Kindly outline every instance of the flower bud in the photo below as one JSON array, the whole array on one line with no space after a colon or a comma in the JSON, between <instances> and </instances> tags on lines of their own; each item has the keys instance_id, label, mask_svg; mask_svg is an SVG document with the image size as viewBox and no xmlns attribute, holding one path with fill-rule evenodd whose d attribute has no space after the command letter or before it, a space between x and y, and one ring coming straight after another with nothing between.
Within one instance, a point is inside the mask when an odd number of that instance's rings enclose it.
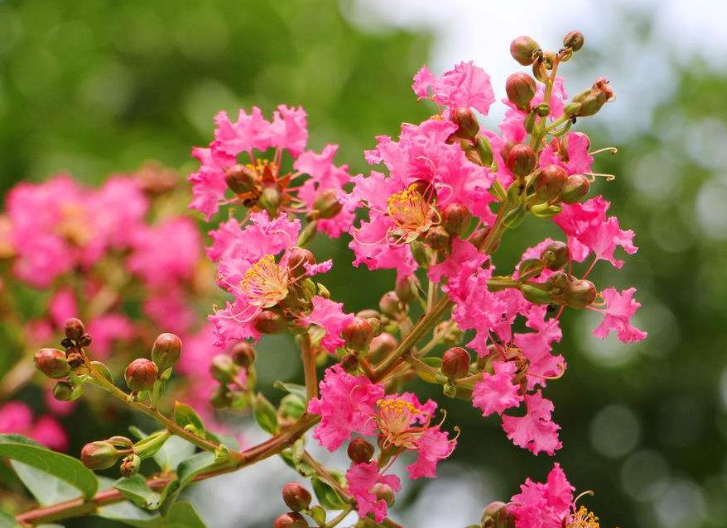
<instances>
[{"instance_id":1,"label":"flower bud","mask_svg":"<svg viewBox=\"0 0 727 528\"><path fill-rule=\"evenodd\" d=\"M123 477L128 478L132 477L138 473L141 464L141 460L139 456L135 454L131 454L124 458L120 466L120 472Z\"/></svg>"},{"instance_id":2,"label":"flower bud","mask_svg":"<svg viewBox=\"0 0 727 528\"><path fill-rule=\"evenodd\" d=\"M469 240L478 250L482 250L485 241L489 233L489 227L484 227L474 231L469 239Z\"/></svg>"},{"instance_id":3,"label":"flower bud","mask_svg":"<svg viewBox=\"0 0 727 528\"><path fill-rule=\"evenodd\" d=\"M126 368L124 376L127 386L134 392L144 391L151 389L157 377L158 373L157 365L148 359L144 358L138 358L130 363Z\"/></svg>"},{"instance_id":4,"label":"flower bud","mask_svg":"<svg viewBox=\"0 0 727 528\"><path fill-rule=\"evenodd\" d=\"M238 164L225 169L225 181L228 187L236 194L244 194L252 191L256 185L256 177L252 170L243 165Z\"/></svg>"},{"instance_id":5,"label":"flower bud","mask_svg":"<svg viewBox=\"0 0 727 528\"><path fill-rule=\"evenodd\" d=\"M582 33L578 31L572 31L567 33L563 40L563 46L569 48L574 52L578 51L583 47L584 43L584 37Z\"/></svg>"},{"instance_id":6,"label":"flower bud","mask_svg":"<svg viewBox=\"0 0 727 528\"><path fill-rule=\"evenodd\" d=\"M481 528L514 528L514 517L508 512L506 503L501 502L493 502L484 509L481 520Z\"/></svg>"},{"instance_id":7,"label":"flower bud","mask_svg":"<svg viewBox=\"0 0 727 528\"><path fill-rule=\"evenodd\" d=\"M511 41L510 50L511 56L519 63L524 66L533 65L535 52L539 49L539 45L531 38L527 36L521 36Z\"/></svg>"},{"instance_id":8,"label":"flower bud","mask_svg":"<svg viewBox=\"0 0 727 528\"><path fill-rule=\"evenodd\" d=\"M442 225L447 232L448 233L453 236L459 236L465 233L469 227L471 218L471 216L468 210L464 205L453 203L451 203L444 208L441 214L442 220Z\"/></svg>"},{"instance_id":9,"label":"flower bud","mask_svg":"<svg viewBox=\"0 0 727 528\"><path fill-rule=\"evenodd\" d=\"M393 506L395 502L395 495L393 489L389 486L385 484L381 483L377 483L372 487L371 492L375 495L377 500L384 500L389 507Z\"/></svg>"},{"instance_id":10,"label":"flower bud","mask_svg":"<svg viewBox=\"0 0 727 528\"><path fill-rule=\"evenodd\" d=\"M265 187L260 195L259 202L262 207L268 211L272 216L276 216L278 208L281 202L281 194L276 187Z\"/></svg>"},{"instance_id":11,"label":"flower bud","mask_svg":"<svg viewBox=\"0 0 727 528\"><path fill-rule=\"evenodd\" d=\"M451 238L448 232L441 226L436 226L429 229L425 237L425 243L430 246L433 250L445 255L449 254L451 250Z\"/></svg>"},{"instance_id":12,"label":"flower bud","mask_svg":"<svg viewBox=\"0 0 727 528\"><path fill-rule=\"evenodd\" d=\"M282 492L284 502L292 511L297 512L308 509L312 500L311 494L308 490L298 483L292 482L284 485Z\"/></svg>"},{"instance_id":13,"label":"flower bud","mask_svg":"<svg viewBox=\"0 0 727 528\"><path fill-rule=\"evenodd\" d=\"M379 302L379 306L381 313L391 317L398 315L401 309L400 306L400 301L395 291L389 291L384 294Z\"/></svg>"},{"instance_id":14,"label":"flower bud","mask_svg":"<svg viewBox=\"0 0 727 528\"><path fill-rule=\"evenodd\" d=\"M359 366L359 360L357 355L355 352L351 352L344 355L340 360L340 364L344 371L348 373L352 373L356 371Z\"/></svg>"},{"instance_id":15,"label":"flower bud","mask_svg":"<svg viewBox=\"0 0 727 528\"><path fill-rule=\"evenodd\" d=\"M210 373L213 378L214 379L223 384L232 383L239 372L239 367L236 365L231 357L225 354L217 354L212 359L210 363Z\"/></svg>"},{"instance_id":16,"label":"flower bud","mask_svg":"<svg viewBox=\"0 0 727 528\"><path fill-rule=\"evenodd\" d=\"M284 331L287 326L287 323L283 316L275 312L267 310L264 310L255 317L253 324L255 330L262 334L275 334Z\"/></svg>"},{"instance_id":17,"label":"flower bud","mask_svg":"<svg viewBox=\"0 0 727 528\"><path fill-rule=\"evenodd\" d=\"M535 152L529 145L521 144L515 144L510 150L506 159L506 164L509 170L518 177L524 177L531 173L536 166L537 162L537 157Z\"/></svg>"},{"instance_id":18,"label":"flower bud","mask_svg":"<svg viewBox=\"0 0 727 528\"><path fill-rule=\"evenodd\" d=\"M75 342L78 342L82 335L85 334L85 327L82 321L76 318L70 318L65 322L64 329L65 336Z\"/></svg>"},{"instance_id":19,"label":"flower bud","mask_svg":"<svg viewBox=\"0 0 727 528\"><path fill-rule=\"evenodd\" d=\"M467 150L465 153L468 160L478 165L485 167L491 166L494 160L494 156L490 142L485 136L479 136L477 139L473 150Z\"/></svg>"},{"instance_id":20,"label":"flower bud","mask_svg":"<svg viewBox=\"0 0 727 528\"><path fill-rule=\"evenodd\" d=\"M80 352L76 351L78 349L73 349L73 351L69 351L67 356L68 364L71 369L76 369L80 367L84 364L84 356Z\"/></svg>"},{"instance_id":21,"label":"flower bud","mask_svg":"<svg viewBox=\"0 0 727 528\"><path fill-rule=\"evenodd\" d=\"M577 309L581 309L586 307L593 303L597 296L597 290L591 281L578 279L570 282L565 289L565 301L568 306Z\"/></svg>"},{"instance_id":22,"label":"flower bud","mask_svg":"<svg viewBox=\"0 0 727 528\"><path fill-rule=\"evenodd\" d=\"M374 446L359 436L350 442L347 449L348 456L352 462L357 464L369 462L374 454Z\"/></svg>"},{"instance_id":23,"label":"flower bud","mask_svg":"<svg viewBox=\"0 0 727 528\"><path fill-rule=\"evenodd\" d=\"M274 523L274 528L308 528L309 526L307 522L304 517L300 514L296 512L290 512L281 515L277 517Z\"/></svg>"},{"instance_id":24,"label":"flower bud","mask_svg":"<svg viewBox=\"0 0 727 528\"><path fill-rule=\"evenodd\" d=\"M534 304L541 305L550 304L554 302L552 295L544 287L540 285L523 284L521 287L521 292L526 300Z\"/></svg>"},{"instance_id":25,"label":"flower bud","mask_svg":"<svg viewBox=\"0 0 727 528\"><path fill-rule=\"evenodd\" d=\"M111 443L105 441L97 441L86 444L82 449L80 457L83 465L92 470L100 470L107 469L114 466L118 460L125 452L117 450Z\"/></svg>"},{"instance_id":26,"label":"flower bud","mask_svg":"<svg viewBox=\"0 0 727 528\"><path fill-rule=\"evenodd\" d=\"M548 244L541 254L541 259L545 264L547 269L554 271L560 270L567 264L569 257L569 248L564 242L558 241L553 241L552 243Z\"/></svg>"},{"instance_id":27,"label":"flower bud","mask_svg":"<svg viewBox=\"0 0 727 528\"><path fill-rule=\"evenodd\" d=\"M535 179L534 186L535 191L538 197L543 200L548 202L553 200L559 196L565 185L568 178L567 171L558 165L550 164L542 168Z\"/></svg>"},{"instance_id":28,"label":"flower bud","mask_svg":"<svg viewBox=\"0 0 727 528\"><path fill-rule=\"evenodd\" d=\"M323 219L329 219L333 218L339 214L343 207L337 198L337 192L333 189L327 189L318 196L315 200L313 206L318 213L318 218Z\"/></svg>"},{"instance_id":29,"label":"flower bud","mask_svg":"<svg viewBox=\"0 0 727 528\"><path fill-rule=\"evenodd\" d=\"M579 202L584 197L587 195L590 189L590 183L586 176L579 174L573 174L568 177L561 193L560 198L562 202L570 204Z\"/></svg>"},{"instance_id":30,"label":"flower bud","mask_svg":"<svg viewBox=\"0 0 727 528\"><path fill-rule=\"evenodd\" d=\"M163 333L158 336L153 345L151 353L152 360L157 366L161 374L169 368L174 367L180 359L182 347L181 339L177 335L170 333Z\"/></svg>"},{"instance_id":31,"label":"flower bud","mask_svg":"<svg viewBox=\"0 0 727 528\"><path fill-rule=\"evenodd\" d=\"M475 139L480 129L478 121L473 112L468 108L458 108L454 113L452 120L459 128L454 132L455 136L465 139Z\"/></svg>"},{"instance_id":32,"label":"flower bud","mask_svg":"<svg viewBox=\"0 0 727 528\"><path fill-rule=\"evenodd\" d=\"M354 317L352 321L347 324L343 329L341 334L346 343L346 346L354 350L359 351L364 350L367 346L372 338L372 325L367 319L359 317Z\"/></svg>"},{"instance_id":33,"label":"flower bud","mask_svg":"<svg viewBox=\"0 0 727 528\"><path fill-rule=\"evenodd\" d=\"M598 78L590 90L580 93L572 99L572 103L576 103L580 104L574 114L578 117L585 117L594 115L601 109L604 104L613 99L615 95L606 78Z\"/></svg>"},{"instance_id":34,"label":"flower bud","mask_svg":"<svg viewBox=\"0 0 727 528\"><path fill-rule=\"evenodd\" d=\"M529 75L523 72L518 72L508 76L506 83L506 91L508 100L518 108L522 110L527 111L531 102L535 95L536 91L536 84L534 79Z\"/></svg>"},{"instance_id":35,"label":"flower bud","mask_svg":"<svg viewBox=\"0 0 727 528\"><path fill-rule=\"evenodd\" d=\"M36 352L34 359L36 368L49 378L56 379L65 377L69 372L70 368L65 353L59 350L50 348L43 348Z\"/></svg>"},{"instance_id":36,"label":"flower bud","mask_svg":"<svg viewBox=\"0 0 727 528\"><path fill-rule=\"evenodd\" d=\"M373 339L369 347L369 352L372 357L381 357L395 350L398 345L398 342L392 334L385 332Z\"/></svg>"},{"instance_id":37,"label":"flower bud","mask_svg":"<svg viewBox=\"0 0 727 528\"><path fill-rule=\"evenodd\" d=\"M256 358L256 354L252 345L245 341L240 341L233 346L230 352L232 358L235 364L244 368L248 368L252 366Z\"/></svg>"},{"instance_id":38,"label":"flower bud","mask_svg":"<svg viewBox=\"0 0 727 528\"><path fill-rule=\"evenodd\" d=\"M307 274L306 264L311 265L315 263L314 255L309 250L299 247L292 247L288 253L288 258L287 267L290 274L295 278L300 278Z\"/></svg>"},{"instance_id":39,"label":"flower bud","mask_svg":"<svg viewBox=\"0 0 727 528\"><path fill-rule=\"evenodd\" d=\"M467 374L471 363L471 358L469 354L464 348L458 347L453 347L444 352L442 359L441 369L443 374L449 378L455 379L463 377Z\"/></svg>"},{"instance_id":40,"label":"flower bud","mask_svg":"<svg viewBox=\"0 0 727 528\"><path fill-rule=\"evenodd\" d=\"M66 381L60 381L56 383L53 389L53 395L56 400L66 402L73 400L73 394L75 387L70 383Z\"/></svg>"},{"instance_id":41,"label":"flower bud","mask_svg":"<svg viewBox=\"0 0 727 528\"><path fill-rule=\"evenodd\" d=\"M92 341L92 336L87 333L85 333L79 338L78 343L80 347L87 347L91 345Z\"/></svg>"},{"instance_id":42,"label":"flower bud","mask_svg":"<svg viewBox=\"0 0 727 528\"><path fill-rule=\"evenodd\" d=\"M416 291L418 283L418 280L415 275L411 275L396 281L395 288L395 292L400 300L405 303L409 303L416 298Z\"/></svg>"},{"instance_id":43,"label":"flower bud","mask_svg":"<svg viewBox=\"0 0 727 528\"><path fill-rule=\"evenodd\" d=\"M564 294L565 290L569 283L568 275L561 271L558 271L549 277L544 284L546 288L551 295L555 297L559 297Z\"/></svg>"}]
</instances>

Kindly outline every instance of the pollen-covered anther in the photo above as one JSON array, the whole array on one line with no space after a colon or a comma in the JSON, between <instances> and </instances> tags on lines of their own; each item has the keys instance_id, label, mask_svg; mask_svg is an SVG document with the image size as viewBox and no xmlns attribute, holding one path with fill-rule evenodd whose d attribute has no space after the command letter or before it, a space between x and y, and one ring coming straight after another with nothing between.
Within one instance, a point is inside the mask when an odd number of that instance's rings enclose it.
<instances>
[{"instance_id":1,"label":"pollen-covered anther","mask_svg":"<svg viewBox=\"0 0 727 528\"><path fill-rule=\"evenodd\" d=\"M390 398L388 399L382 399L377 402L378 412L377 421L384 438L386 444L409 449L415 449L415 442L426 428L428 424L428 416L423 421L421 418L423 413L412 404L402 399L396 398ZM423 426L413 427L413 422L418 419L424 422Z\"/></svg>"},{"instance_id":2,"label":"pollen-covered anther","mask_svg":"<svg viewBox=\"0 0 727 528\"><path fill-rule=\"evenodd\" d=\"M418 190L416 185L412 184L405 190L392 194L387 201L387 213L393 222L395 227L390 234L400 242L408 243L413 241L428 230L435 222L437 214L435 210Z\"/></svg>"},{"instance_id":3,"label":"pollen-covered anther","mask_svg":"<svg viewBox=\"0 0 727 528\"><path fill-rule=\"evenodd\" d=\"M287 268L276 263L273 255L266 255L253 265L245 272L241 284L241 289L251 305L263 308L271 308L287 297L289 282L289 273Z\"/></svg>"},{"instance_id":4,"label":"pollen-covered anther","mask_svg":"<svg viewBox=\"0 0 727 528\"><path fill-rule=\"evenodd\" d=\"M599 518L594 513L589 511L586 507L580 506L576 513L573 516L572 521L565 526L568 528L600 528Z\"/></svg>"}]
</instances>

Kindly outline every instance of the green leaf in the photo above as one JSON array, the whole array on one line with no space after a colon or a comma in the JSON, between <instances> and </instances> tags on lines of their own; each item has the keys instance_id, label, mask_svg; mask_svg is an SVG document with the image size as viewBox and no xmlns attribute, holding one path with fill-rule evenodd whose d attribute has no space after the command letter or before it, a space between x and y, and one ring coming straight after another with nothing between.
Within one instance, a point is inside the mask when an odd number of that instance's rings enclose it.
<instances>
[{"instance_id":1,"label":"green leaf","mask_svg":"<svg viewBox=\"0 0 727 528\"><path fill-rule=\"evenodd\" d=\"M253 412L256 423L265 431L273 435L278 432L279 428L275 407L260 393L258 393L253 404Z\"/></svg>"},{"instance_id":2,"label":"green leaf","mask_svg":"<svg viewBox=\"0 0 727 528\"><path fill-rule=\"evenodd\" d=\"M326 519L326 511L321 505L317 505L311 508L311 516L313 520L321 526L325 525Z\"/></svg>"},{"instance_id":3,"label":"green leaf","mask_svg":"<svg viewBox=\"0 0 727 528\"><path fill-rule=\"evenodd\" d=\"M88 469L78 460L66 455L51 451L22 436L14 435L0 435L0 457L5 457L26 464L58 478L80 490L86 498L92 498L98 488L98 482L94 473Z\"/></svg>"},{"instance_id":4,"label":"green leaf","mask_svg":"<svg viewBox=\"0 0 727 528\"><path fill-rule=\"evenodd\" d=\"M121 502L116 504L100 507L97 511L96 515L103 518L117 521L132 526L139 528L154 528L161 527L163 522L161 517L156 513L150 513L140 508L129 502Z\"/></svg>"},{"instance_id":5,"label":"green leaf","mask_svg":"<svg viewBox=\"0 0 727 528\"><path fill-rule=\"evenodd\" d=\"M208 528L202 520L197 512L191 503L187 501L181 501L173 504L168 512L164 526L167 528Z\"/></svg>"},{"instance_id":6,"label":"green leaf","mask_svg":"<svg viewBox=\"0 0 727 528\"><path fill-rule=\"evenodd\" d=\"M194 455L185 460L178 467L177 474L180 485L180 489L191 483L195 476L208 469L218 466L220 465L215 462L215 457L213 453L207 452L203 452Z\"/></svg>"},{"instance_id":7,"label":"green leaf","mask_svg":"<svg viewBox=\"0 0 727 528\"><path fill-rule=\"evenodd\" d=\"M278 380L274 383L274 387L278 389L286 391L295 396L299 397L303 402L307 401L307 391L305 386L297 384L291 383L286 383Z\"/></svg>"},{"instance_id":8,"label":"green leaf","mask_svg":"<svg viewBox=\"0 0 727 528\"><path fill-rule=\"evenodd\" d=\"M105 364L98 361L92 361L91 363L102 375L106 380L112 384L114 384L113 376L108 368Z\"/></svg>"},{"instance_id":9,"label":"green leaf","mask_svg":"<svg viewBox=\"0 0 727 528\"><path fill-rule=\"evenodd\" d=\"M152 490L148 485L144 477L138 474L132 477L119 479L113 487L118 490L128 499L136 505L142 508L152 510L158 509L161 503L161 498L160 494Z\"/></svg>"},{"instance_id":10,"label":"green leaf","mask_svg":"<svg viewBox=\"0 0 727 528\"><path fill-rule=\"evenodd\" d=\"M158 453L153 457L156 462L164 472L171 471L175 471L180 463L194 454L196 447L182 438L175 436L171 436Z\"/></svg>"},{"instance_id":11,"label":"green leaf","mask_svg":"<svg viewBox=\"0 0 727 528\"><path fill-rule=\"evenodd\" d=\"M176 400L174 410L174 421L180 426L187 429L191 426L194 432L203 437L205 432L205 427L201 418L191 407L181 402L177 401Z\"/></svg>"},{"instance_id":12,"label":"green leaf","mask_svg":"<svg viewBox=\"0 0 727 528\"><path fill-rule=\"evenodd\" d=\"M11 464L17 475L26 487L42 506L46 506L80 497L82 494L77 488L32 466L13 460L12 459Z\"/></svg>"},{"instance_id":13,"label":"green leaf","mask_svg":"<svg viewBox=\"0 0 727 528\"><path fill-rule=\"evenodd\" d=\"M0 509L0 528L20 528L20 525L18 524L13 516Z\"/></svg>"},{"instance_id":14,"label":"green leaf","mask_svg":"<svg viewBox=\"0 0 727 528\"><path fill-rule=\"evenodd\" d=\"M299 419L306 411L306 404L297 396L292 394L288 394L281 399L280 407L281 415L288 418L295 420Z\"/></svg>"},{"instance_id":15,"label":"green leaf","mask_svg":"<svg viewBox=\"0 0 727 528\"><path fill-rule=\"evenodd\" d=\"M347 506L347 502L343 499L335 489L327 483L316 477L311 480L311 483L316 496L321 505L327 509L338 510L342 510ZM335 478L340 481L339 475L334 475Z\"/></svg>"}]
</instances>

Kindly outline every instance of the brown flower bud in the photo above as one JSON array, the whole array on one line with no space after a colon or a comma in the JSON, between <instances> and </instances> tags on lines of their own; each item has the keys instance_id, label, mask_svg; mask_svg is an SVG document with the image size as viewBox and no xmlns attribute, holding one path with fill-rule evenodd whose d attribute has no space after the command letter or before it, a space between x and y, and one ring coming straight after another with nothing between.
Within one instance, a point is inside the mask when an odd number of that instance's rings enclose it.
<instances>
[{"instance_id":1,"label":"brown flower bud","mask_svg":"<svg viewBox=\"0 0 727 528\"><path fill-rule=\"evenodd\" d=\"M85 327L82 321L76 318L70 318L65 322L64 329L65 336L75 342L77 342L85 332Z\"/></svg>"},{"instance_id":2,"label":"brown flower bud","mask_svg":"<svg viewBox=\"0 0 727 528\"><path fill-rule=\"evenodd\" d=\"M567 172L560 165L550 164L542 168L535 179L534 186L537 195L540 199L548 202L557 198L563 189L568 178Z\"/></svg>"},{"instance_id":3,"label":"brown flower bud","mask_svg":"<svg viewBox=\"0 0 727 528\"><path fill-rule=\"evenodd\" d=\"M590 189L590 183L586 176L579 174L569 175L561 193L560 196L561 201L570 204L579 202L584 197L587 195Z\"/></svg>"},{"instance_id":4,"label":"brown flower bud","mask_svg":"<svg viewBox=\"0 0 727 528\"><path fill-rule=\"evenodd\" d=\"M347 449L348 456L352 462L359 464L360 463L365 463L369 462L374 454L374 446L359 436L350 442Z\"/></svg>"},{"instance_id":5,"label":"brown flower bud","mask_svg":"<svg viewBox=\"0 0 727 528\"><path fill-rule=\"evenodd\" d=\"M307 522L304 517L300 514L296 512L290 512L281 515L277 517L274 523L274 528L308 528L309 526Z\"/></svg>"},{"instance_id":6,"label":"brown flower bud","mask_svg":"<svg viewBox=\"0 0 727 528\"><path fill-rule=\"evenodd\" d=\"M481 528L514 528L514 518L508 511L507 504L500 502L492 502L484 509L481 520Z\"/></svg>"},{"instance_id":7,"label":"brown flower bud","mask_svg":"<svg viewBox=\"0 0 727 528\"><path fill-rule=\"evenodd\" d=\"M69 372L70 368L65 353L59 350L50 348L44 348L35 353L34 360L36 368L49 378L56 379L65 377Z\"/></svg>"},{"instance_id":8,"label":"brown flower bud","mask_svg":"<svg viewBox=\"0 0 727 528\"><path fill-rule=\"evenodd\" d=\"M236 365L231 357L225 354L217 354L212 359L210 363L210 373L213 378L214 379L223 384L232 383L239 372L239 367Z\"/></svg>"},{"instance_id":9,"label":"brown flower bud","mask_svg":"<svg viewBox=\"0 0 727 528\"><path fill-rule=\"evenodd\" d=\"M107 469L114 466L118 460L125 452L118 450L110 443L106 441L96 441L86 444L82 449L80 457L83 464L88 468L92 470L100 470Z\"/></svg>"},{"instance_id":10,"label":"brown flower bud","mask_svg":"<svg viewBox=\"0 0 727 528\"><path fill-rule=\"evenodd\" d=\"M511 41L510 50L511 56L519 63L524 66L531 65L535 59L535 52L539 50L539 46L531 37L525 36L521 36Z\"/></svg>"},{"instance_id":11,"label":"brown flower bud","mask_svg":"<svg viewBox=\"0 0 727 528\"><path fill-rule=\"evenodd\" d=\"M571 31L564 36L563 42L563 46L569 48L574 52L579 51L583 46L585 41L582 33L578 31Z\"/></svg>"},{"instance_id":12,"label":"brown flower bud","mask_svg":"<svg viewBox=\"0 0 727 528\"><path fill-rule=\"evenodd\" d=\"M248 368L252 366L256 358L256 354L255 350L251 344L244 341L240 341L235 344L230 351L231 356L235 364L244 368Z\"/></svg>"},{"instance_id":13,"label":"brown flower bud","mask_svg":"<svg viewBox=\"0 0 727 528\"><path fill-rule=\"evenodd\" d=\"M65 402L72 401L73 397L73 393L75 388L72 384L66 381L60 381L56 383L53 389L53 395L56 400Z\"/></svg>"},{"instance_id":14,"label":"brown flower bud","mask_svg":"<svg viewBox=\"0 0 727 528\"><path fill-rule=\"evenodd\" d=\"M509 170L518 177L524 177L531 173L537 164L537 157L535 152L529 145L521 144L515 144L510 150L506 159L506 164Z\"/></svg>"},{"instance_id":15,"label":"brown flower bud","mask_svg":"<svg viewBox=\"0 0 727 528\"><path fill-rule=\"evenodd\" d=\"M387 354L395 350L398 345L398 342L392 334L385 332L373 339L369 347L369 351L372 357L379 357Z\"/></svg>"},{"instance_id":16,"label":"brown flower bud","mask_svg":"<svg viewBox=\"0 0 727 528\"><path fill-rule=\"evenodd\" d=\"M469 239L470 243L472 243L478 250L482 250L485 241L489 232L489 227L484 227L474 231Z\"/></svg>"},{"instance_id":17,"label":"brown flower bud","mask_svg":"<svg viewBox=\"0 0 727 528\"><path fill-rule=\"evenodd\" d=\"M444 208L441 214L442 220L442 225L449 234L453 236L459 236L465 233L469 227L471 218L470 212L468 210L464 205L453 203L451 203Z\"/></svg>"},{"instance_id":18,"label":"brown flower bud","mask_svg":"<svg viewBox=\"0 0 727 528\"><path fill-rule=\"evenodd\" d=\"M477 135L480 129L480 128L477 118L471 110L467 108L458 108L452 117L453 122L459 127L454 133L456 136L463 139L474 139Z\"/></svg>"},{"instance_id":19,"label":"brown flower bud","mask_svg":"<svg viewBox=\"0 0 727 528\"><path fill-rule=\"evenodd\" d=\"M383 295L379 303L380 311L384 314L388 316L394 317L401 311L400 305L400 301L395 291L389 291Z\"/></svg>"},{"instance_id":20,"label":"brown flower bud","mask_svg":"<svg viewBox=\"0 0 727 528\"><path fill-rule=\"evenodd\" d=\"M292 481L284 486L282 492L284 502L293 512L299 512L308 509L312 500L311 493L301 485Z\"/></svg>"},{"instance_id":21,"label":"brown flower bud","mask_svg":"<svg viewBox=\"0 0 727 528\"><path fill-rule=\"evenodd\" d=\"M558 241L553 241L552 243L548 244L541 254L541 259L545 264L547 269L554 271L562 269L567 264L569 257L569 248L564 242Z\"/></svg>"},{"instance_id":22,"label":"brown flower bud","mask_svg":"<svg viewBox=\"0 0 727 528\"><path fill-rule=\"evenodd\" d=\"M373 329L371 323L366 319L359 317L354 317L352 321L347 324L342 331L342 336L346 343L346 346L354 350L359 351L365 350L373 337L372 332Z\"/></svg>"},{"instance_id":23,"label":"brown flower bud","mask_svg":"<svg viewBox=\"0 0 727 528\"><path fill-rule=\"evenodd\" d=\"M447 231L441 226L436 226L429 229L425 237L425 243L434 250L444 255L448 255L451 251L451 237Z\"/></svg>"},{"instance_id":24,"label":"brown flower bud","mask_svg":"<svg viewBox=\"0 0 727 528\"><path fill-rule=\"evenodd\" d=\"M597 290L591 281L578 279L570 282L565 290L565 300L567 305L572 308L581 309L586 307L593 303L597 296Z\"/></svg>"},{"instance_id":25,"label":"brown flower bud","mask_svg":"<svg viewBox=\"0 0 727 528\"><path fill-rule=\"evenodd\" d=\"M395 292L400 300L405 303L409 303L416 298L416 291L418 283L418 279L413 275L411 275L396 281L395 288Z\"/></svg>"},{"instance_id":26,"label":"brown flower bud","mask_svg":"<svg viewBox=\"0 0 727 528\"><path fill-rule=\"evenodd\" d=\"M468 372L471 362L471 358L469 354L464 348L458 347L453 347L444 352L442 359L441 369L443 374L448 377L454 379L464 377Z\"/></svg>"},{"instance_id":27,"label":"brown flower bud","mask_svg":"<svg viewBox=\"0 0 727 528\"><path fill-rule=\"evenodd\" d=\"M287 326L287 323L283 316L273 311L265 310L257 315L254 320L253 325L256 330L262 334L276 334L284 331Z\"/></svg>"},{"instance_id":28,"label":"brown flower bud","mask_svg":"<svg viewBox=\"0 0 727 528\"><path fill-rule=\"evenodd\" d=\"M508 100L518 108L525 111L529 109L530 103L534 97L536 92L536 84L534 79L529 75L523 72L518 72L508 76L506 83L506 91Z\"/></svg>"},{"instance_id":29,"label":"brown flower bud","mask_svg":"<svg viewBox=\"0 0 727 528\"><path fill-rule=\"evenodd\" d=\"M139 456L135 454L132 454L125 457L122 462L120 466L120 472L123 477L128 478L132 477L138 473L141 464L141 460Z\"/></svg>"},{"instance_id":30,"label":"brown flower bud","mask_svg":"<svg viewBox=\"0 0 727 528\"><path fill-rule=\"evenodd\" d=\"M181 340L177 335L170 333L161 333L156 339L153 345L151 353L152 360L157 366L161 374L169 368L174 367L180 359L182 348L182 344Z\"/></svg>"},{"instance_id":31,"label":"brown flower bud","mask_svg":"<svg viewBox=\"0 0 727 528\"><path fill-rule=\"evenodd\" d=\"M298 278L302 277L307 274L306 264L311 265L315 263L314 255L309 250L298 247L292 247L288 253L288 258L287 267L289 272L293 277Z\"/></svg>"},{"instance_id":32,"label":"brown flower bud","mask_svg":"<svg viewBox=\"0 0 727 528\"><path fill-rule=\"evenodd\" d=\"M384 500L389 507L393 506L395 501L395 495L393 490L390 486L381 483L377 483L372 487L371 492L376 496L377 500Z\"/></svg>"},{"instance_id":33,"label":"brown flower bud","mask_svg":"<svg viewBox=\"0 0 727 528\"><path fill-rule=\"evenodd\" d=\"M157 377L158 373L157 365L148 359L144 358L138 358L130 363L125 370L124 376L126 383L130 390L137 392L151 389Z\"/></svg>"},{"instance_id":34,"label":"brown flower bud","mask_svg":"<svg viewBox=\"0 0 727 528\"><path fill-rule=\"evenodd\" d=\"M315 199L313 207L318 213L318 218L323 219L329 219L333 218L339 214L343 206L338 200L334 189L328 189L324 191Z\"/></svg>"},{"instance_id":35,"label":"brown flower bud","mask_svg":"<svg viewBox=\"0 0 727 528\"><path fill-rule=\"evenodd\" d=\"M78 343L80 347L86 347L90 346L92 342L92 338L90 334L86 333L85 333L79 338Z\"/></svg>"},{"instance_id":36,"label":"brown flower bud","mask_svg":"<svg viewBox=\"0 0 727 528\"><path fill-rule=\"evenodd\" d=\"M244 194L253 190L256 185L256 177L252 170L243 165L238 164L225 169L225 181L228 187L236 194Z\"/></svg>"}]
</instances>

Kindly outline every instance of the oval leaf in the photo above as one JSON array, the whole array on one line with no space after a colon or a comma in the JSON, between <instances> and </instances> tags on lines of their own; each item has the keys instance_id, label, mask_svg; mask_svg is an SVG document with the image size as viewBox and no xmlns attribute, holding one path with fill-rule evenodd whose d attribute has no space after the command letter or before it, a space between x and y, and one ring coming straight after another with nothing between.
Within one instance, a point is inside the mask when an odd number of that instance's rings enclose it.
<instances>
[{"instance_id":1,"label":"oval leaf","mask_svg":"<svg viewBox=\"0 0 727 528\"><path fill-rule=\"evenodd\" d=\"M192 426L197 434L204 437L205 428L202 420L196 412L189 406L181 402L177 401L174 408L174 419L177 424L183 428L187 428L187 426Z\"/></svg>"},{"instance_id":2,"label":"oval leaf","mask_svg":"<svg viewBox=\"0 0 727 528\"><path fill-rule=\"evenodd\" d=\"M186 501L181 501L173 504L168 512L164 526L168 528L207 528L205 523L202 520L190 502Z\"/></svg>"},{"instance_id":3,"label":"oval leaf","mask_svg":"<svg viewBox=\"0 0 727 528\"><path fill-rule=\"evenodd\" d=\"M144 477L138 474L132 477L119 479L114 485L114 488L118 490L128 499L136 505L142 508L152 510L158 509L161 502L161 498L160 494L152 490L148 485Z\"/></svg>"}]
</instances>

